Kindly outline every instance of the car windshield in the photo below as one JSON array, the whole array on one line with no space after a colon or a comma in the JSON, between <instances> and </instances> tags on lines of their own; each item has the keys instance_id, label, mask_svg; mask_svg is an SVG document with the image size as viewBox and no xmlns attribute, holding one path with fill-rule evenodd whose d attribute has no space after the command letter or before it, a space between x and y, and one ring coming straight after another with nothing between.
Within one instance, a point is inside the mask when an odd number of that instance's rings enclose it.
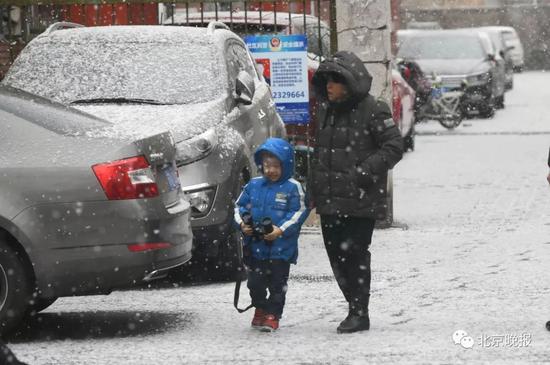
<instances>
[{"instance_id":1,"label":"car windshield","mask_svg":"<svg viewBox=\"0 0 550 365\"><path fill-rule=\"evenodd\" d=\"M129 101L133 103L162 104L187 104L204 102L219 98L221 92L226 89L219 61L211 44L203 41L174 43L166 42L125 42L65 42L43 41L29 45L21 54L3 82L9 85L65 104L90 102L123 103Z\"/></svg>"},{"instance_id":2,"label":"car windshield","mask_svg":"<svg viewBox=\"0 0 550 365\"><path fill-rule=\"evenodd\" d=\"M398 58L411 59L483 59L485 55L481 44L477 36L451 34L447 35L421 35L407 36L400 40L400 47L397 54Z\"/></svg>"},{"instance_id":3,"label":"car windshield","mask_svg":"<svg viewBox=\"0 0 550 365\"><path fill-rule=\"evenodd\" d=\"M516 42L516 40L512 32L503 32L503 37L506 42L510 44L515 44Z\"/></svg>"}]
</instances>

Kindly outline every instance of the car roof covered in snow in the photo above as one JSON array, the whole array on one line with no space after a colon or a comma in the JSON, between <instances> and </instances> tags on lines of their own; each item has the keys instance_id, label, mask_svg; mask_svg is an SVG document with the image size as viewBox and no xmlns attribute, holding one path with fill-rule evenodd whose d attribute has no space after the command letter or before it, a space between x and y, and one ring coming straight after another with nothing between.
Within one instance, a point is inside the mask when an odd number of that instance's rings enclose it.
<instances>
[{"instance_id":1,"label":"car roof covered in snow","mask_svg":"<svg viewBox=\"0 0 550 365\"><path fill-rule=\"evenodd\" d=\"M63 43L80 43L84 42L89 43L129 42L140 43L152 43L165 42L169 43L210 42L212 37L207 32L205 28L189 27L140 26L136 25L134 26L114 26L82 27L56 30L48 33L41 34L36 40L45 40Z\"/></svg>"},{"instance_id":2,"label":"car roof covered in snow","mask_svg":"<svg viewBox=\"0 0 550 365\"><path fill-rule=\"evenodd\" d=\"M516 33L515 28L514 28L510 26L484 26L479 28L482 28L480 29L488 30L506 32L511 32Z\"/></svg>"},{"instance_id":3,"label":"car roof covered in snow","mask_svg":"<svg viewBox=\"0 0 550 365\"><path fill-rule=\"evenodd\" d=\"M420 35L424 37L428 37L432 36L435 37L439 36L443 34L452 35L454 34L459 35L463 34L464 35L474 35L479 34L482 30L479 28L459 28L455 29L428 29L430 30L422 29L423 30L417 29L411 29L399 30L397 33L399 37L405 36L409 36Z\"/></svg>"}]
</instances>

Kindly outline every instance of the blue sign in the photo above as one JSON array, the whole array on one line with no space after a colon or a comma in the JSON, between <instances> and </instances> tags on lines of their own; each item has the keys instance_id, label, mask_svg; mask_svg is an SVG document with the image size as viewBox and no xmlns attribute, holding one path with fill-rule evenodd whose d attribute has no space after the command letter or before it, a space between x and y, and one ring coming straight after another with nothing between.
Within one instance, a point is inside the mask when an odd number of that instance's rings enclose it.
<instances>
[{"instance_id":1,"label":"blue sign","mask_svg":"<svg viewBox=\"0 0 550 365\"><path fill-rule=\"evenodd\" d=\"M285 123L292 124L309 124L309 94L307 60L307 39L305 35L264 35L260 36L245 36L245 42L260 68L266 81L270 84L277 111Z\"/></svg>"}]
</instances>

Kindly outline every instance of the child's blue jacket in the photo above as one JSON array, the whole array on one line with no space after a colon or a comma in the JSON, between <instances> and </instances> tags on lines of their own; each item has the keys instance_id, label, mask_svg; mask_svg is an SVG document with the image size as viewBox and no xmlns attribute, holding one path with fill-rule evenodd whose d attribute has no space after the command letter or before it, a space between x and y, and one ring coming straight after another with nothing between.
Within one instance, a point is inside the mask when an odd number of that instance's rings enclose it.
<instances>
[{"instance_id":1,"label":"child's blue jacket","mask_svg":"<svg viewBox=\"0 0 550 365\"><path fill-rule=\"evenodd\" d=\"M278 226L283 232L282 236L273 241L271 247L263 241L256 240L246 235L244 245L249 245L253 257L261 260L272 259L281 259L296 264L298 253L298 238L301 227L309 214L309 210L307 207L305 194L300 183L292 178L294 170L294 151L292 146L283 139L275 138L268 138L255 152L255 161L261 171L262 167L261 154L266 151L274 155L281 161L282 169L281 178L276 182L272 182L263 176L254 178L245 186L236 203L234 219L239 228L242 221L241 215L245 212L251 213L255 224L259 223L264 217L270 217L274 225Z\"/></svg>"}]
</instances>

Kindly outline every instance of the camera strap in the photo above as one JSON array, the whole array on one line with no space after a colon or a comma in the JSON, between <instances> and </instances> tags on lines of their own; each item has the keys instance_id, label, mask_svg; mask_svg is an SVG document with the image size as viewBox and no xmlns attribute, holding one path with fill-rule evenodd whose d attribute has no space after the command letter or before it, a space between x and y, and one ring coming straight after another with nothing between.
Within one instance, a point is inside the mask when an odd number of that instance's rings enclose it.
<instances>
[{"instance_id":1,"label":"camera strap","mask_svg":"<svg viewBox=\"0 0 550 365\"><path fill-rule=\"evenodd\" d=\"M237 279L236 282L235 286L234 299L234 306L236 310L240 313L243 313L253 307L253 305L251 304L246 307L247 308L242 309L238 307L238 305L240 293L241 282L243 282L239 279Z\"/></svg>"},{"instance_id":2,"label":"camera strap","mask_svg":"<svg viewBox=\"0 0 550 365\"><path fill-rule=\"evenodd\" d=\"M235 308L239 313L243 313L253 307L252 303L246 307L247 308L242 309L238 307L240 292L241 283L242 283L241 275L236 275L235 287L234 294L234 299L233 303ZM244 258L245 255L244 250L242 243L243 242L239 242L241 250L240 249L239 260L239 265L242 269L246 271L247 269L245 262L246 262Z\"/></svg>"}]
</instances>

